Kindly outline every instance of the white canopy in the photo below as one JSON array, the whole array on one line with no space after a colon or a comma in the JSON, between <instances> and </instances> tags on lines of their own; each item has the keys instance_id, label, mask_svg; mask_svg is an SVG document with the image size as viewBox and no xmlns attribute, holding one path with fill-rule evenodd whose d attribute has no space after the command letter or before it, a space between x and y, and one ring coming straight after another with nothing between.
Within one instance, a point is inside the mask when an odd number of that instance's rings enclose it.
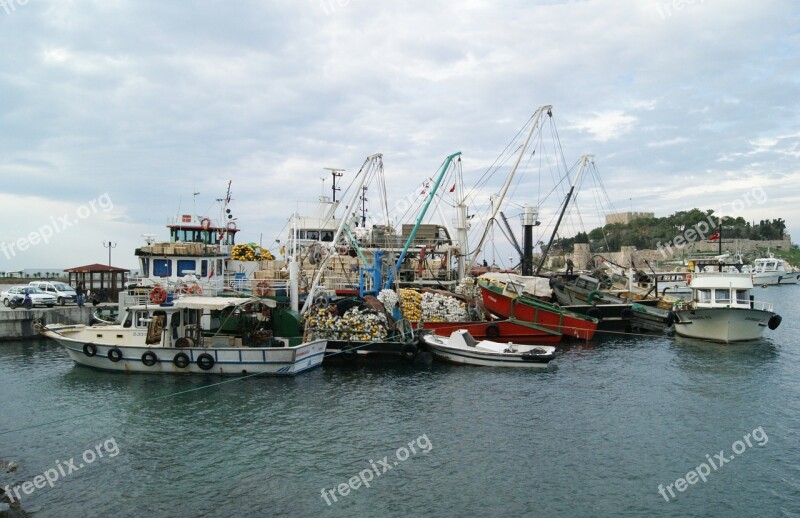
<instances>
[{"instance_id":1,"label":"white canopy","mask_svg":"<svg viewBox=\"0 0 800 518\"><path fill-rule=\"evenodd\" d=\"M276 307L276 301L269 299L265 299L254 297L245 298L241 297L225 297L203 296L188 296L174 300L174 307L190 309L198 309L221 310L229 307L233 307L251 303L260 303L270 307Z\"/></svg>"}]
</instances>

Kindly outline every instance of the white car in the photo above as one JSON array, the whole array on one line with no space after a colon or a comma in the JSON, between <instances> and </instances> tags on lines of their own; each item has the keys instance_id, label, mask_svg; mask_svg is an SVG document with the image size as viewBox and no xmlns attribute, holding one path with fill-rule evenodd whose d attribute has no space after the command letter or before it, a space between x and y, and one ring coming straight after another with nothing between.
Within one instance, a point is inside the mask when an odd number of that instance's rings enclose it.
<instances>
[{"instance_id":1,"label":"white car","mask_svg":"<svg viewBox=\"0 0 800 518\"><path fill-rule=\"evenodd\" d=\"M0 297L2 297L3 303L6 307L10 307L10 302L13 297L18 296L25 297L26 293L29 296L34 306L43 306L52 307L56 304L57 300L53 295L49 295L38 288L28 285L24 285L22 286L13 286L0 293Z\"/></svg>"},{"instance_id":2,"label":"white car","mask_svg":"<svg viewBox=\"0 0 800 518\"><path fill-rule=\"evenodd\" d=\"M62 282L54 281L33 281L28 284L38 288L44 292L55 297L58 304L63 306L66 302L73 303L77 302L77 295L74 289L69 285Z\"/></svg>"}]
</instances>

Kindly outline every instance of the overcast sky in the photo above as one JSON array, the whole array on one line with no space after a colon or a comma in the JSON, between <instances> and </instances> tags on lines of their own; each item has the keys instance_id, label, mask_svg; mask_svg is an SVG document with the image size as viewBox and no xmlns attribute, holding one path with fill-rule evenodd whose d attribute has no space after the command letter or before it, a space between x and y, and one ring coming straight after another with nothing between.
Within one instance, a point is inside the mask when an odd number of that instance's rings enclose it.
<instances>
[{"instance_id":1,"label":"overcast sky","mask_svg":"<svg viewBox=\"0 0 800 518\"><path fill-rule=\"evenodd\" d=\"M351 176L370 153L383 152L389 190L404 196L434 173L446 155L461 150L465 185L474 185L539 105L551 104L565 161L572 166L583 153L593 153L608 197L617 210L650 210L661 216L694 206L729 212L738 199L739 214L749 220L784 217L795 242L800 236L800 195L798 85L798 4L787 0L724 0L491 1L487 0L382 2L361 0L163 2L140 0L0 0L0 176L0 269L61 268L108 260L103 242L114 241L113 264L134 267L133 251L147 232L166 238L166 218L191 210L196 191L196 213L212 212L232 179L232 208L242 230L239 241L274 243L293 210L307 210L323 189L324 167L341 167ZM514 193L517 203L541 201L543 185L536 179ZM593 195L579 196L586 231L598 223ZM503 182L500 178L479 194L485 198Z\"/></svg>"}]
</instances>

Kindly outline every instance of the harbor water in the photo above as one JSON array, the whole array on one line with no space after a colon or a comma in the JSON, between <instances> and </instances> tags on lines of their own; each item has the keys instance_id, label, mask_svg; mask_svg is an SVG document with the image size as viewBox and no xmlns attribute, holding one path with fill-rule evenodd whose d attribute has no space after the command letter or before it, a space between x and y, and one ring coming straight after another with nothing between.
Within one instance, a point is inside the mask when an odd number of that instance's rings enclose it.
<instances>
[{"instance_id":1,"label":"harbor water","mask_svg":"<svg viewBox=\"0 0 800 518\"><path fill-rule=\"evenodd\" d=\"M659 336L611 336L567 347L545 372L449 366L424 360L415 365L317 369L293 378L226 378L107 373L74 365L54 341L0 343L0 460L17 463L16 471L0 473L0 487L19 485L46 473L49 481L18 490L23 510L41 517L142 516L800 516L800 285L755 289L757 299L775 302L784 323L758 343L723 346Z\"/></svg>"}]
</instances>

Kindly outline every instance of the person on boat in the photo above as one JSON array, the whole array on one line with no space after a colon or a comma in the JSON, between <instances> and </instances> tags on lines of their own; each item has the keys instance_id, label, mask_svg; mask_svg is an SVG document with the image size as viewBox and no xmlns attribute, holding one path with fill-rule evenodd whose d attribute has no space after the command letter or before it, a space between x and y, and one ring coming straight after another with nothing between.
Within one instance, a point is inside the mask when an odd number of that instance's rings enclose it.
<instances>
[{"instance_id":1,"label":"person on boat","mask_svg":"<svg viewBox=\"0 0 800 518\"><path fill-rule=\"evenodd\" d=\"M573 274L574 264L571 258L568 258L566 262L566 275L568 275L568 276Z\"/></svg>"}]
</instances>

